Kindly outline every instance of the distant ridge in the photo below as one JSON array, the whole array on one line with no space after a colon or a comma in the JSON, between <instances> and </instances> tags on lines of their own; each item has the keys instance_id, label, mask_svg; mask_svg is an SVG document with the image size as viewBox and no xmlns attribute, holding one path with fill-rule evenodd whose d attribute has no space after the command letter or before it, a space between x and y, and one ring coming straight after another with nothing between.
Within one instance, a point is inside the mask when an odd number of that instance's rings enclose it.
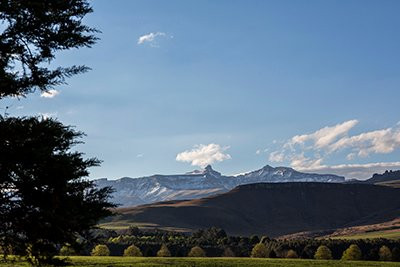
<instances>
[{"instance_id":1,"label":"distant ridge","mask_svg":"<svg viewBox=\"0 0 400 267\"><path fill-rule=\"evenodd\" d=\"M235 176L225 176L218 172L209 165L201 170L196 170L185 174L171 175L155 175L147 177L135 178L124 177L116 180L100 179L94 181L98 187L112 186L115 190L112 201L123 206L132 206L170 200L195 199L226 192L240 185L247 184L265 182L269 183L286 182L332 182L341 183L345 181L344 177L329 174L323 175L319 174L301 173L291 168L283 167L272 167L267 165L258 170Z\"/></svg>"},{"instance_id":2,"label":"distant ridge","mask_svg":"<svg viewBox=\"0 0 400 267\"><path fill-rule=\"evenodd\" d=\"M360 180L354 179L348 180L347 179L345 183L352 184L370 184L383 185L393 187L400 188L400 170L393 171L391 170L386 170L383 174L379 174L375 173L372 177L366 180Z\"/></svg>"},{"instance_id":3,"label":"distant ridge","mask_svg":"<svg viewBox=\"0 0 400 267\"><path fill-rule=\"evenodd\" d=\"M365 181L365 183L374 184L378 183L382 183L392 181L400 180L400 170L396 171L391 171L393 170L388 171L388 170L381 174L375 174L369 179Z\"/></svg>"}]
</instances>

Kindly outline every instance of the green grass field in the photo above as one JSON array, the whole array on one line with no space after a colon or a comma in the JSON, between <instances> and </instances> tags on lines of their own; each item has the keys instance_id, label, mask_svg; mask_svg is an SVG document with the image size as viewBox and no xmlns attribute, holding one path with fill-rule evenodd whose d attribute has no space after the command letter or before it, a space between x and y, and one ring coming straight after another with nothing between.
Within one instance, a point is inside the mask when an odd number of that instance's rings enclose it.
<instances>
[{"instance_id":1,"label":"green grass field","mask_svg":"<svg viewBox=\"0 0 400 267\"><path fill-rule=\"evenodd\" d=\"M400 263L380 262L368 262L364 261L354 262L332 261L303 260L281 259L263 259L241 258L156 258L152 257L140 258L116 257L93 257L78 256L69 258L71 263L69 266L82 267L98 267L102 266L111 267L156 266L163 266L192 267L197 266L202 267L235 266L245 266L256 267L260 266L271 267L353 267L383 267L400 266ZM0 267L25 267L30 266L26 263L17 263L14 265L4 263L0 263Z\"/></svg>"},{"instance_id":2,"label":"green grass field","mask_svg":"<svg viewBox=\"0 0 400 267\"><path fill-rule=\"evenodd\" d=\"M400 231L376 231L372 232L369 232L360 234L350 235L344 236L332 237L332 239L367 239L382 238L391 239L400 240Z\"/></svg>"}]
</instances>

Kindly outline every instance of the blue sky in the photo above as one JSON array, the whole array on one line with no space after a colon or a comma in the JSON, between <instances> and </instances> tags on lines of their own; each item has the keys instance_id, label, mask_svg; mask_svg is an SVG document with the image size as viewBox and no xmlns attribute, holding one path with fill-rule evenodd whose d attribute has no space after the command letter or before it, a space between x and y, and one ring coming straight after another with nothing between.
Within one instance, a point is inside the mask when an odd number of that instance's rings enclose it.
<instances>
[{"instance_id":1,"label":"blue sky","mask_svg":"<svg viewBox=\"0 0 400 267\"><path fill-rule=\"evenodd\" d=\"M291 166L304 171L337 173L351 177L366 178L372 173L390 169L400 169L400 117L398 104L400 95L400 34L399 1L150 1L116 1L98 0L93 2L94 13L87 16L86 23L101 30L100 40L93 48L59 52L55 65L85 64L93 69L89 73L68 79L68 85L55 88L58 93L45 98L38 92L21 100L6 100L12 115L46 114L86 132L85 144L77 147L89 157L95 156L104 161L101 167L92 169L91 178L107 177L113 179L125 176L135 177L161 173L182 173L212 163L215 169L225 174L233 174L256 169L268 164L275 166Z\"/></svg>"}]
</instances>

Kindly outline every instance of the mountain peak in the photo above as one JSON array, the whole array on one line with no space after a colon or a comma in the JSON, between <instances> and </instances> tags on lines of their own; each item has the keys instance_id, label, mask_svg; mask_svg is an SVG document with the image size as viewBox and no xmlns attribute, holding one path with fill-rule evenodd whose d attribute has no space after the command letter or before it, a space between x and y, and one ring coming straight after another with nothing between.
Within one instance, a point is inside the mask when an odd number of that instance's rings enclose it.
<instances>
[{"instance_id":1,"label":"mountain peak","mask_svg":"<svg viewBox=\"0 0 400 267\"><path fill-rule=\"evenodd\" d=\"M189 175L193 174L198 175L198 174L205 175L210 174L208 175L217 176L221 176L221 173L218 172L213 169L211 165L207 165L204 169L199 170L195 170L191 172L185 173Z\"/></svg>"},{"instance_id":2,"label":"mountain peak","mask_svg":"<svg viewBox=\"0 0 400 267\"><path fill-rule=\"evenodd\" d=\"M211 165L207 165L204 169L204 170L209 171L214 171Z\"/></svg>"},{"instance_id":3,"label":"mountain peak","mask_svg":"<svg viewBox=\"0 0 400 267\"><path fill-rule=\"evenodd\" d=\"M213 169L211 165L207 165L204 169L204 174L218 177L221 176L221 173L218 172Z\"/></svg>"},{"instance_id":4,"label":"mountain peak","mask_svg":"<svg viewBox=\"0 0 400 267\"><path fill-rule=\"evenodd\" d=\"M266 170L270 170L275 169L273 167L267 164L268 165L265 165L262 169Z\"/></svg>"}]
</instances>

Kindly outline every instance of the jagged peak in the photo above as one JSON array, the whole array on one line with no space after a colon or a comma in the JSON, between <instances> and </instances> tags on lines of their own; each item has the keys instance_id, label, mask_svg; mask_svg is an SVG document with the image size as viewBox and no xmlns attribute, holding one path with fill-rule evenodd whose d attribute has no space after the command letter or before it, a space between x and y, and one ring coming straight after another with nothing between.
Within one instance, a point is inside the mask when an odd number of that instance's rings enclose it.
<instances>
[{"instance_id":1,"label":"jagged peak","mask_svg":"<svg viewBox=\"0 0 400 267\"><path fill-rule=\"evenodd\" d=\"M213 169L211 165L207 165L206 167L200 170L195 170L191 172L186 173L186 174L191 175L195 174L196 175L200 175L209 174L215 176L221 176L221 173L218 172Z\"/></svg>"},{"instance_id":2,"label":"jagged peak","mask_svg":"<svg viewBox=\"0 0 400 267\"><path fill-rule=\"evenodd\" d=\"M266 165L261 169L266 170L271 170L275 168L271 166L267 164L268 165Z\"/></svg>"},{"instance_id":3,"label":"jagged peak","mask_svg":"<svg viewBox=\"0 0 400 267\"><path fill-rule=\"evenodd\" d=\"M216 173L220 174L220 173L214 170L210 164L208 165L204 168L204 171L207 173Z\"/></svg>"},{"instance_id":4,"label":"jagged peak","mask_svg":"<svg viewBox=\"0 0 400 267\"><path fill-rule=\"evenodd\" d=\"M204 170L209 171L214 171L211 165L210 164L208 165L204 168Z\"/></svg>"}]
</instances>

